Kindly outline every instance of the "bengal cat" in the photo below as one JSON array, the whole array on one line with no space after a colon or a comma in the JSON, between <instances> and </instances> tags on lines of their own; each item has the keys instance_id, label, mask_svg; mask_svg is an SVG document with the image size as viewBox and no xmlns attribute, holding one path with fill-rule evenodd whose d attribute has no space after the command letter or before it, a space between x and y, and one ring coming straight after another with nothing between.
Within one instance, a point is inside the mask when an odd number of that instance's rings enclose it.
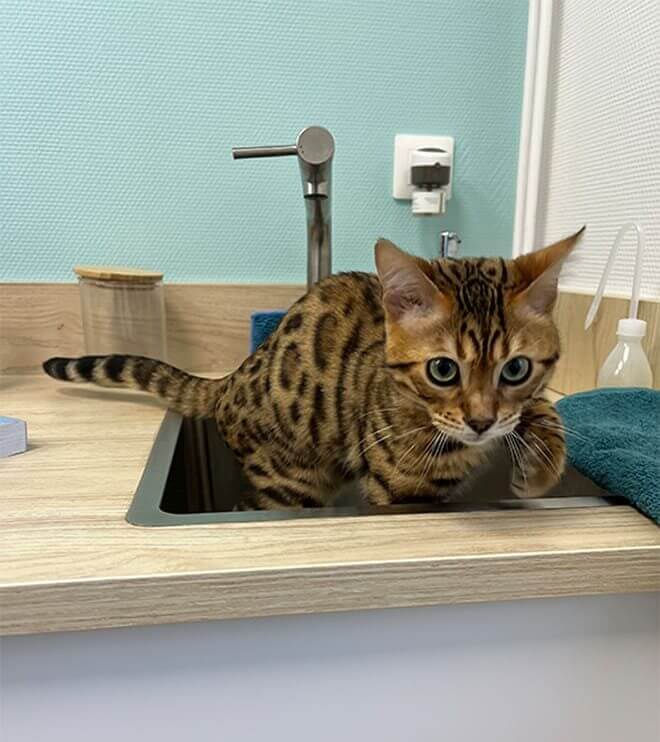
<instances>
[{"instance_id":1,"label":"bengal cat","mask_svg":"<svg viewBox=\"0 0 660 742\"><path fill-rule=\"evenodd\" d=\"M43 367L55 379L135 388L157 395L182 415L214 417L221 433L241 463L254 491L241 505L245 508L274 509L324 506L330 504L339 484L349 478L359 478L366 500L377 505L443 501L460 495L461 482L483 461L498 439L507 443L514 465L513 489L519 497L539 497L557 482L564 468L565 448L561 419L541 393L559 357L559 337L551 315L561 265L583 231L542 250L510 260L497 258L424 260L409 255L383 239L375 247L377 275L357 272L334 275L318 283L290 309L273 335L234 372L220 381L196 377L158 360L120 355L49 359Z\"/></svg>"}]
</instances>

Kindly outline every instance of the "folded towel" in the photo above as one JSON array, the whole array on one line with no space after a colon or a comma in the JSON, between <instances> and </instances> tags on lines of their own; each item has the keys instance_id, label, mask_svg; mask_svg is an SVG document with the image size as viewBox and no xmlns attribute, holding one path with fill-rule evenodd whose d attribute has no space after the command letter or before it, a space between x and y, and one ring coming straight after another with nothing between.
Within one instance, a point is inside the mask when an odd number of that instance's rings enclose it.
<instances>
[{"instance_id":1,"label":"folded towel","mask_svg":"<svg viewBox=\"0 0 660 742\"><path fill-rule=\"evenodd\" d=\"M251 317L250 352L254 352L274 331L283 317L286 313L285 311L276 310L272 311L254 312Z\"/></svg>"},{"instance_id":2,"label":"folded towel","mask_svg":"<svg viewBox=\"0 0 660 742\"><path fill-rule=\"evenodd\" d=\"M660 391L634 388L606 388L568 396L557 402L557 408L567 428L568 461L583 474L611 493L625 497L643 512L660 524Z\"/></svg>"}]
</instances>

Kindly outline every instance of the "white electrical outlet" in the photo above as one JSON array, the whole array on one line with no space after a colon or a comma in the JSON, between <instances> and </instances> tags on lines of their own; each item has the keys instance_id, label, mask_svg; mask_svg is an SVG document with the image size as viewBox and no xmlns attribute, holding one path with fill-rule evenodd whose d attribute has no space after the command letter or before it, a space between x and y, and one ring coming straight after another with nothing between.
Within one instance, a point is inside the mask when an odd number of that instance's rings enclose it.
<instances>
[{"instance_id":1,"label":"white electrical outlet","mask_svg":"<svg viewBox=\"0 0 660 742\"><path fill-rule=\"evenodd\" d=\"M452 178L453 176L453 163L454 141L453 137L440 136L406 135L399 134L395 136L394 156L393 197L397 199L411 200L414 189L410 182L411 162L411 155L414 150L424 147L438 148L447 152L451 158ZM446 198L451 198L451 179L449 184L446 188Z\"/></svg>"}]
</instances>

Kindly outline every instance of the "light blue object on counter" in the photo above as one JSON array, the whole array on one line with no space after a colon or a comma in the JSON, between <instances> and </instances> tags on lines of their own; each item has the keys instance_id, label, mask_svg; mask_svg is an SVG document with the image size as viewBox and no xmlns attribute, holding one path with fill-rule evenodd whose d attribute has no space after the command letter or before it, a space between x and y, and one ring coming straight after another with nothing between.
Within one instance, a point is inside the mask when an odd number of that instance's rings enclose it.
<instances>
[{"instance_id":1,"label":"light blue object on counter","mask_svg":"<svg viewBox=\"0 0 660 742\"><path fill-rule=\"evenodd\" d=\"M27 450L27 427L25 421L13 418L0 416L0 458L22 453Z\"/></svg>"},{"instance_id":2,"label":"light blue object on counter","mask_svg":"<svg viewBox=\"0 0 660 742\"><path fill-rule=\"evenodd\" d=\"M625 497L641 511L660 524L660 391L637 388L605 388L568 396L560 400L556 406L568 430L566 435L569 462L580 472L613 494Z\"/></svg>"},{"instance_id":3,"label":"light blue object on counter","mask_svg":"<svg viewBox=\"0 0 660 742\"><path fill-rule=\"evenodd\" d=\"M256 312L251 315L250 342L250 353L253 353L275 330L286 313L284 310L272 310L268 311Z\"/></svg>"}]
</instances>

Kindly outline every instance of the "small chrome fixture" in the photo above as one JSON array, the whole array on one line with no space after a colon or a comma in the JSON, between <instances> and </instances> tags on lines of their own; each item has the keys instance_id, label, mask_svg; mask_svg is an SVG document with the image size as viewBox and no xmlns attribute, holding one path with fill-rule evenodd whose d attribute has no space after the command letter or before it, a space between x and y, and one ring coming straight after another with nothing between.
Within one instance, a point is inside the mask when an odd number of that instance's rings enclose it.
<instances>
[{"instance_id":1,"label":"small chrome fixture","mask_svg":"<svg viewBox=\"0 0 660 742\"><path fill-rule=\"evenodd\" d=\"M458 247L461 243L461 240L456 232L444 231L440 234L440 258L457 257L458 255Z\"/></svg>"},{"instance_id":2,"label":"small chrome fixture","mask_svg":"<svg viewBox=\"0 0 660 742\"><path fill-rule=\"evenodd\" d=\"M311 286L332 273L331 242L331 211L330 207L331 185L331 166L335 146L334 139L327 129L317 126L312 126L301 130L294 145L232 148L233 159L297 155L302 181L303 195L306 211L308 260L307 265L307 283Z\"/></svg>"}]
</instances>

